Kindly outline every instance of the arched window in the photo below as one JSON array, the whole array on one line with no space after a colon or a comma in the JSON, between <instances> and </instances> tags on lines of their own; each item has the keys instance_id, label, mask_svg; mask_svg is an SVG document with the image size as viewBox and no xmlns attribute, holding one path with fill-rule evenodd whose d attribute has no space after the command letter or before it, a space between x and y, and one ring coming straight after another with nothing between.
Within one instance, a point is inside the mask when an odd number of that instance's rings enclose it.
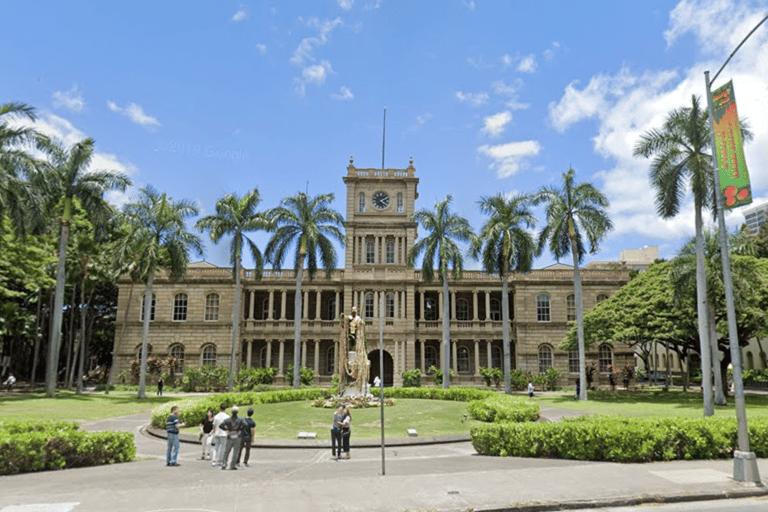
<instances>
[{"instance_id":1,"label":"arched window","mask_svg":"<svg viewBox=\"0 0 768 512\"><path fill-rule=\"evenodd\" d=\"M385 318L395 318L395 295L391 292L386 293L385 314Z\"/></svg>"},{"instance_id":2,"label":"arched window","mask_svg":"<svg viewBox=\"0 0 768 512\"><path fill-rule=\"evenodd\" d=\"M172 346L169 353L170 357L176 360L176 363L172 370L175 374L183 374L184 368L185 351L184 346L180 344L177 344Z\"/></svg>"},{"instance_id":3,"label":"arched window","mask_svg":"<svg viewBox=\"0 0 768 512\"><path fill-rule=\"evenodd\" d=\"M459 373L470 373L470 355L469 350L466 346L461 346L457 348L457 369Z\"/></svg>"},{"instance_id":4,"label":"arched window","mask_svg":"<svg viewBox=\"0 0 768 512\"><path fill-rule=\"evenodd\" d=\"M202 366L216 366L217 354L215 345L207 345L203 348L202 355Z\"/></svg>"},{"instance_id":5,"label":"arched window","mask_svg":"<svg viewBox=\"0 0 768 512\"><path fill-rule=\"evenodd\" d=\"M155 317L156 296L153 292L152 299L150 309L150 321L154 321ZM140 312L140 319L143 323L144 319L145 297L145 295L142 295L141 305Z\"/></svg>"},{"instance_id":6,"label":"arched window","mask_svg":"<svg viewBox=\"0 0 768 512\"><path fill-rule=\"evenodd\" d=\"M437 351L435 347L431 345L427 345L425 348L425 367L427 370L432 366L437 367Z\"/></svg>"},{"instance_id":7,"label":"arched window","mask_svg":"<svg viewBox=\"0 0 768 512\"><path fill-rule=\"evenodd\" d=\"M491 364L492 368L502 368L502 351L501 347L497 346L492 346L491 353Z\"/></svg>"},{"instance_id":8,"label":"arched window","mask_svg":"<svg viewBox=\"0 0 768 512\"><path fill-rule=\"evenodd\" d=\"M336 317L336 299L330 299L327 303L327 316L326 318L330 320L334 320Z\"/></svg>"},{"instance_id":9,"label":"arched window","mask_svg":"<svg viewBox=\"0 0 768 512\"><path fill-rule=\"evenodd\" d=\"M402 193L398 193L396 197L397 211L397 213L403 213L404 209L403 202L403 195Z\"/></svg>"},{"instance_id":10,"label":"arched window","mask_svg":"<svg viewBox=\"0 0 768 512\"><path fill-rule=\"evenodd\" d=\"M596 302L599 303L603 301L608 299L608 296L605 294L599 294L596 299Z\"/></svg>"},{"instance_id":11,"label":"arched window","mask_svg":"<svg viewBox=\"0 0 768 512\"><path fill-rule=\"evenodd\" d=\"M368 292L365 295L364 318L374 318L374 298L372 293Z\"/></svg>"},{"instance_id":12,"label":"arched window","mask_svg":"<svg viewBox=\"0 0 768 512\"><path fill-rule=\"evenodd\" d=\"M393 239L386 239L386 264L395 264L395 243Z\"/></svg>"},{"instance_id":13,"label":"arched window","mask_svg":"<svg viewBox=\"0 0 768 512\"><path fill-rule=\"evenodd\" d=\"M174 300L173 321L187 321L187 314L188 298L187 294L183 293L175 294Z\"/></svg>"},{"instance_id":14,"label":"arched window","mask_svg":"<svg viewBox=\"0 0 768 512\"><path fill-rule=\"evenodd\" d=\"M552 348L546 345L540 346L538 351L539 373L545 373L548 368L552 367L553 361Z\"/></svg>"},{"instance_id":15,"label":"arched window","mask_svg":"<svg viewBox=\"0 0 768 512\"><path fill-rule=\"evenodd\" d=\"M456 319L460 321L469 321L469 308L468 301L465 299L461 298L456 300Z\"/></svg>"},{"instance_id":16,"label":"arched window","mask_svg":"<svg viewBox=\"0 0 768 512\"><path fill-rule=\"evenodd\" d=\"M606 373L610 371L609 366L613 365L612 353L610 345L601 345L599 348L599 371L602 373Z\"/></svg>"},{"instance_id":17,"label":"arched window","mask_svg":"<svg viewBox=\"0 0 768 512\"><path fill-rule=\"evenodd\" d=\"M501 302L497 299L491 299L490 304L490 319L493 321L502 321L501 314Z\"/></svg>"},{"instance_id":18,"label":"arched window","mask_svg":"<svg viewBox=\"0 0 768 512\"><path fill-rule=\"evenodd\" d=\"M218 321L219 313L219 305L220 299L219 295L215 293L210 294L206 295L205 311L204 318L205 321Z\"/></svg>"},{"instance_id":19,"label":"arched window","mask_svg":"<svg viewBox=\"0 0 768 512\"><path fill-rule=\"evenodd\" d=\"M271 366L271 361L267 361L267 346L265 345L266 346L262 347L259 353L259 363L261 368L266 368ZM270 354L273 359L274 357L274 353Z\"/></svg>"},{"instance_id":20,"label":"arched window","mask_svg":"<svg viewBox=\"0 0 768 512\"><path fill-rule=\"evenodd\" d=\"M365 198L365 194L364 192L360 192L358 196L358 211L361 212L365 212L365 203L366 205Z\"/></svg>"},{"instance_id":21,"label":"arched window","mask_svg":"<svg viewBox=\"0 0 768 512\"><path fill-rule=\"evenodd\" d=\"M373 240L367 240L365 244L366 252L366 264L375 264L375 244Z\"/></svg>"},{"instance_id":22,"label":"arched window","mask_svg":"<svg viewBox=\"0 0 768 512\"><path fill-rule=\"evenodd\" d=\"M569 365L569 373L579 373L579 360L578 351L573 351L569 351L568 357Z\"/></svg>"},{"instance_id":23,"label":"arched window","mask_svg":"<svg viewBox=\"0 0 768 512\"><path fill-rule=\"evenodd\" d=\"M432 321L437 320L437 305L435 300L431 298L427 298L424 302L425 306L424 316L424 320Z\"/></svg>"},{"instance_id":24,"label":"arched window","mask_svg":"<svg viewBox=\"0 0 768 512\"><path fill-rule=\"evenodd\" d=\"M567 311L567 321L576 321L576 303L574 294L569 294L566 301Z\"/></svg>"},{"instance_id":25,"label":"arched window","mask_svg":"<svg viewBox=\"0 0 768 512\"><path fill-rule=\"evenodd\" d=\"M332 345L327 348L326 354L326 360L325 375L333 375L335 367L335 347Z\"/></svg>"},{"instance_id":26,"label":"arched window","mask_svg":"<svg viewBox=\"0 0 768 512\"><path fill-rule=\"evenodd\" d=\"M537 309L537 320L540 322L550 322L550 297L546 294L539 294L536 299Z\"/></svg>"},{"instance_id":27,"label":"arched window","mask_svg":"<svg viewBox=\"0 0 768 512\"><path fill-rule=\"evenodd\" d=\"M137 360L141 360L141 352L142 346L140 343L136 348L136 358ZM147 357L149 358L152 354L152 345L148 343L147 348Z\"/></svg>"}]
</instances>

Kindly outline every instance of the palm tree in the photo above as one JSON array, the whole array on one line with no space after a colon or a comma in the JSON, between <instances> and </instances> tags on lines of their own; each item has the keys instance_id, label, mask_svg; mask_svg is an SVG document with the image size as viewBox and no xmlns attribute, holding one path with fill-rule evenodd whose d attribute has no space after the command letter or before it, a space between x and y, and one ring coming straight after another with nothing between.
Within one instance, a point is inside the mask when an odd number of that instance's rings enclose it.
<instances>
[{"instance_id":1,"label":"palm tree","mask_svg":"<svg viewBox=\"0 0 768 512\"><path fill-rule=\"evenodd\" d=\"M503 332L504 375L505 393L511 393L511 375L509 295L508 286L510 271L523 272L530 272L536 249L536 245L532 235L525 229L535 227L535 218L528 207L531 199L526 195L518 195L508 198L501 194L483 198L479 202L481 212L489 217L471 247L471 257L481 260L484 269L490 273L497 273L502 281L502 310Z\"/></svg>"},{"instance_id":2,"label":"palm tree","mask_svg":"<svg viewBox=\"0 0 768 512\"><path fill-rule=\"evenodd\" d=\"M202 254L202 242L200 238L186 229L185 220L198 214L198 209L192 202L185 200L175 201L164 192L159 194L151 185L141 189L138 202L126 205L124 211L133 231L131 236L125 243L125 247L134 249L140 247L140 258L136 263L135 273L147 282L143 304L143 321L142 342L138 399L146 398L145 390L146 380L147 352L152 303L152 290L155 272L159 267L167 267L172 280L180 279L185 273L189 260L189 253L192 249L198 254Z\"/></svg>"},{"instance_id":3,"label":"palm tree","mask_svg":"<svg viewBox=\"0 0 768 512\"><path fill-rule=\"evenodd\" d=\"M695 213L695 227L697 310L702 372L704 416L713 415L711 342L708 327L707 283L705 271L702 210L713 206L714 187L711 155L706 153L711 145L707 109L700 109L698 97L692 96L691 107L675 109L669 113L661 129L653 129L643 134L634 149L634 156L654 157L651 167L650 179L656 193L656 212L663 218L672 218L680 212L682 200L685 194L684 186L689 183L694 197ZM750 130L742 130L745 141L751 138Z\"/></svg>"},{"instance_id":4,"label":"palm tree","mask_svg":"<svg viewBox=\"0 0 768 512\"><path fill-rule=\"evenodd\" d=\"M599 243L614 227L605 210L609 204L604 195L589 183L574 184L575 172L572 168L566 173L562 173L563 187L543 187L534 197L534 204L545 204L547 223L538 236L538 252L547 246L558 261L570 251L572 257L577 326L577 332L579 359L579 400L586 400L586 374L581 280L579 267L588 251L583 242L585 237L589 245L589 253L596 253Z\"/></svg>"},{"instance_id":5,"label":"palm tree","mask_svg":"<svg viewBox=\"0 0 768 512\"><path fill-rule=\"evenodd\" d=\"M78 201L83 210L91 215L96 215L108 206L103 197L104 193L111 190L124 191L131 183L130 179L122 173L106 170L89 170L94 150L94 139L87 138L69 147L64 147L63 143L45 138L39 138L38 143L39 148L44 151L48 158L44 165L43 172L35 175L33 183L46 199L48 211L59 211L60 235L54 306L49 343L48 366L46 372L46 396L53 397L55 393L64 296L66 254L75 201Z\"/></svg>"},{"instance_id":6,"label":"palm tree","mask_svg":"<svg viewBox=\"0 0 768 512\"><path fill-rule=\"evenodd\" d=\"M434 210L421 209L414 214L413 220L421 225L429 234L415 244L408 253L408 265L413 266L417 257L423 253L422 266L422 275L427 284L434 280L434 266L436 260L440 279L443 286L442 337L441 350L441 367L443 371L443 388L450 388L450 329L448 273L451 268L454 279L460 279L463 269L463 257L456 241L473 243L475 237L467 220L459 215L451 212L449 206L452 198L449 194L445 200L437 203Z\"/></svg>"},{"instance_id":7,"label":"palm tree","mask_svg":"<svg viewBox=\"0 0 768 512\"><path fill-rule=\"evenodd\" d=\"M211 242L218 243L224 236L231 237L230 248L235 284L230 371L228 383L228 391L232 392L235 368L236 347L239 338L241 283L241 258L244 245L248 247L256 265L256 276L260 276L263 266L263 258L261 252L254 242L245 235L246 232L270 229L270 221L264 213L257 212L256 208L261 201L258 189L254 189L241 198L235 194L227 194L216 202L216 214L204 217L196 222L196 228L201 231L210 231Z\"/></svg>"},{"instance_id":8,"label":"palm tree","mask_svg":"<svg viewBox=\"0 0 768 512\"><path fill-rule=\"evenodd\" d=\"M300 360L302 308L302 281L304 261L306 257L310 280L313 278L318 268L318 257L328 277L336 266L337 256L331 237L344 246L344 235L342 231L344 224L342 215L328 206L334 199L334 194L322 194L310 199L306 193L299 193L294 196L284 198L279 206L267 212L273 223L274 233L271 237L265 250L265 256L277 270L281 267L288 251L294 245L294 266L296 278L296 287L294 305L294 343L293 382L294 388L298 389L300 385Z\"/></svg>"}]
</instances>

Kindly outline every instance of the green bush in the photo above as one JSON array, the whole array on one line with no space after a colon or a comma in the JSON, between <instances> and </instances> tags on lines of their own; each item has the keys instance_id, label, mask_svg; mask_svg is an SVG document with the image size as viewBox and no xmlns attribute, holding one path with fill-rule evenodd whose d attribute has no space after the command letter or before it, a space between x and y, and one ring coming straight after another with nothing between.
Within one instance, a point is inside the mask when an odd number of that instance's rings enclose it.
<instances>
[{"instance_id":1,"label":"green bush","mask_svg":"<svg viewBox=\"0 0 768 512\"><path fill-rule=\"evenodd\" d=\"M403 387L421 387L421 379L422 375L420 369L414 369L412 370L404 370L401 374L402 379Z\"/></svg>"},{"instance_id":2,"label":"green bush","mask_svg":"<svg viewBox=\"0 0 768 512\"><path fill-rule=\"evenodd\" d=\"M489 422L504 422L506 421L517 422L537 421L540 415L539 405L521 397L496 394L483 399L470 401L467 407L469 412L472 417L480 421Z\"/></svg>"},{"instance_id":3,"label":"green bush","mask_svg":"<svg viewBox=\"0 0 768 512\"><path fill-rule=\"evenodd\" d=\"M434 384L437 386L442 386L443 382L443 370L433 365L429 367L428 372L429 373L433 374ZM453 369L449 369L449 375L451 379L455 377L455 373Z\"/></svg>"},{"instance_id":4,"label":"green bush","mask_svg":"<svg viewBox=\"0 0 768 512\"><path fill-rule=\"evenodd\" d=\"M188 366L184 368L183 376L180 383L182 391L187 392L211 392L224 391L227 387L229 376L229 372L228 368L221 366L213 366L205 365L198 367Z\"/></svg>"},{"instance_id":5,"label":"green bush","mask_svg":"<svg viewBox=\"0 0 768 512\"><path fill-rule=\"evenodd\" d=\"M469 387L453 387L448 389L423 387L413 388L404 388L385 388L385 397L390 398L413 399L426 399L467 402L473 400L483 399L496 394L494 391Z\"/></svg>"},{"instance_id":6,"label":"green bush","mask_svg":"<svg viewBox=\"0 0 768 512\"><path fill-rule=\"evenodd\" d=\"M274 379L278 372L277 367L267 367L265 368L249 368L243 369L236 374L235 379L235 388L241 392L254 390L258 387L263 386L270 386L274 383Z\"/></svg>"},{"instance_id":7,"label":"green bush","mask_svg":"<svg viewBox=\"0 0 768 512\"><path fill-rule=\"evenodd\" d=\"M7 421L0 423L0 475L4 475L47 470L91 466L132 460L136 453L132 432L89 432L79 431L77 423L57 422L48 422L36 420L27 422Z\"/></svg>"},{"instance_id":8,"label":"green bush","mask_svg":"<svg viewBox=\"0 0 768 512\"><path fill-rule=\"evenodd\" d=\"M479 368L479 372L485 382L487 387L490 387L492 383L498 390L500 388L500 384L503 379L503 374L500 368L488 368L480 366Z\"/></svg>"},{"instance_id":9,"label":"green bush","mask_svg":"<svg viewBox=\"0 0 768 512\"><path fill-rule=\"evenodd\" d=\"M471 428L472 444L480 454L491 455L619 462L640 462L729 458L737 447L736 420L732 418L709 418L705 419L671 418L660 419L592 416L564 420L558 423L495 423ZM754 418L749 421L751 448L760 459L768 456L768 419Z\"/></svg>"},{"instance_id":10,"label":"green bush","mask_svg":"<svg viewBox=\"0 0 768 512\"><path fill-rule=\"evenodd\" d=\"M300 385L311 386L314 379L314 370L310 368L300 367L299 372ZM286 382L291 383L293 382L293 378L294 368L292 364L289 364L286 369L285 378Z\"/></svg>"}]
</instances>

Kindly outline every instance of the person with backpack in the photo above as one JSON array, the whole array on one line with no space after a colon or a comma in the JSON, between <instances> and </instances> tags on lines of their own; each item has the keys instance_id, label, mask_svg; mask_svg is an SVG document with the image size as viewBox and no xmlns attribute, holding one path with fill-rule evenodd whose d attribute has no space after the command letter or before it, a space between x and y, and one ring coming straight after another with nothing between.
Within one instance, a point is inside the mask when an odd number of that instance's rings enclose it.
<instances>
[{"instance_id":1,"label":"person with backpack","mask_svg":"<svg viewBox=\"0 0 768 512\"><path fill-rule=\"evenodd\" d=\"M234 405L231 409L231 416L222 423L219 428L226 432L226 447L223 453L221 470L225 470L230 453L232 453L229 470L236 470L237 458L240 446L240 437L242 432L245 428L245 422L242 418L238 417L238 407Z\"/></svg>"},{"instance_id":2,"label":"person with backpack","mask_svg":"<svg viewBox=\"0 0 768 512\"><path fill-rule=\"evenodd\" d=\"M213 446L212 466L223 465L223 457L225 449L227 432L221 429L220 425L230 417L225 413L226 409L226 404L222 403L220 406L220 412L215 415L213 421L213 438L212 442Z\"/></svg>"},{"instance_id":3,"label":"person with backpack","mask_svg":"<svg viewBox=\"0 0 768 512\"><path fill-rule=\"evenodd\" d=\"M175 404L171 409L171 413L167 419L166 424L167 447L166 462L166 466L181 466L177 463L177 459L179 450L179 429L185 427L184 423L180 422L178 416L179 408Z\"/></svg>"},{"instance_id":4,"label":"person with backpack","mask_svg":"<svg viewBox=\"0 0 768 512\"><path fill-rule=\"evenodd\" d=\"M254 411L253 409L248 409L247 413L247 417L243 420L245 424L245 428L242 430L240 438L240 444L237 456L237 466L240 466L241 456L242 452L245 451L245 455L243 461L243 465L247 468L250 455L251 446L255 433L255 422L252 418Z\"/></svg>"}]
</instances>

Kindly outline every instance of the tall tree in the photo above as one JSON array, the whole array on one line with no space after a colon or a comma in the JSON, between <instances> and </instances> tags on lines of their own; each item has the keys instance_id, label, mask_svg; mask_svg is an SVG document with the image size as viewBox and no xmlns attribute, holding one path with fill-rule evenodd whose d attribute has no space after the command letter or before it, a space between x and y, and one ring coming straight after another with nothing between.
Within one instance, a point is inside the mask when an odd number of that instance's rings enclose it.
<instances>
[{"instance_id":1,"label":"tall tree","mask_svg":"<svg viewBox=\"0 0 768 512\"><path fill-rule=\"evenodd\" d=\"M492 196L483 198L479 201L480 211L489 217L471 246L471 256L481 261L484 269L490 273L498 273L502 283L502 304L504 375L505 393L511 393L511 366L509 296L508 283L511 272L530 272L536 251L536 246L533 236L525 229L535 227L535 218L529 209L530 197L526 195L518 195L508 198L501 194Z\"/></svg>"},{"instance_id":2,"label":"tall tree","mask_svg":"<svg viewBox=\"0 0 768 512\"><path fill-rule=\"evenodd\" d=\"M184 276L189 260L190 249L202 255L202 242L200 238L186 229L185 219L198 215L198 209L191 201L183 200L175 201L164 192L160 193L149 185L140 190L139 200L124 207L127 220L132 229L132 236L124 241L126 249L133 250L137 247L141 248L139 259L136 263L136 274L147 283L143 303L143 319L142 342L138 398L142 399L146 398L145 386L146 382L147 352L153 297L152 287L156 271L162 267L167 267L171 279L177 280Z\"/></svg>"},{"instance_id":3,"label":"tall tree","mask_svg":"<svg viewBox=\"0 0 768 512\"><path fill-rule=\"evenodd\" d=\"M268 212L274 231L265 250L265 257L275 268L280 269L288 252L293 246L296 283L294 303L294 336L293 385L297 390L300 386L300 361L302 306L302 282L304 262L306 258L309 277L312 279L318 269L318 259L329 277L337 264L337 254L332 242L332 238L343 246L344 242L343 228L344 224L342 215L329 206L334 199L334 194L322 194L310 199L305 192L282 199L281 204Z\"/></svg>"},{"instance_id":4,"label":"tall tree","mask_svg":"<svg viewBox=\"0 0 768 512\"><path fill-rule=\"evenodd\" d=\"M689 184L694 199L695 213L696 279L698 324L702 370L704 417L713 415L711 342L709 332L706 277L705 272L703 230L703 209L714 208L714 184L711 155L706 152L710 149L710 137L708 115L700 106L698 98L694 95L691 100L691 107L679 108L669 112L661 129L652 129L643 134L634 149L634 156L654 157L651 165L650 178L656 193L655 201L657 212L662 218L672 218L680 212L683 199L686 195L685 186ZM745 127L741 126L744 140L750 140L753 134Z\"/></svg>"},{"instance_id":5,"label":"tall tree","mask_svg":"<svg viewBox=\"0 0 768 512\"><path fill-rule=\"evenodd\" d=\"M218 200L216 204L216 214L204 217L196 222L196 228L203 232L208 230L212 242L217 243L224 237L230 237L230 260L233 265L233 271L235 282L230 369L228 385L228 391L232 392L235 367L236 349L239 338L239 329L241 318L240 304L241 294L241 258L244 247L248 248L255 263L256 277L260 277L264 262L261 251L257 246L245 233L271 229L271 223L267 215L256 210L261 200L258 189L254 189L241 198L234 194L228 194Z\"/></svg>"},{"instance_id":6,"label":"tall tree","mask_svg":"<svg viewBox=\"0 0 768 512\"><path fill-rule=\"evenodd\" d=\"M115 171L89 169L94 151L94 140L87 138L66 148L62 142L41 138L37 141L39 148L45 152L47 157L43 172L35 175L34 184L46 199L48 211L56 211L60 226L60 236L54 305L50 335L48 363L46 371L46 396L53 397L55 393L62 319L65 279L65 263L74 203L77 199L84 211L94 215L108 207L103 197L105 192L112 190L125 190L131 183L130 179L123 174Z\"/></svg>"},{"instance_id":7,"label":"tall tree","mask_svg":"<svg viewBox=\"0 0 768 512\"><path fill-rule=\"evenodd\" d=\"M570 251L572 258L578 341L579 363L579 400L587 400L582 290L579 266L587 252L585 238L589 245L589 253L596 253L599 243L614 226L606 211L609 203L605 196L590 183L575 184L575 171L570 168L567 173L562 173L563 183L562 187L543 187L534 197L534 204L545 203L546 223L538 236L538 252L547 246L558 261Z\"/></svg>"},{"instance_id":8,"label":"tall tree","mask_svg":"<svg viewBox=\"0 0 768 512\"><path fill-rule=\"evenodd\" d=\"M443 388L450 388L450 300L448 278L450 270L454 279L459 279L463 271L463 255L456 241L474 243L475 236L467 220L449 209L452 198L449 194L445 200L437 203L434 210L422 209L414 213L413 220L418 223L427 231L428 235L414 244L408 254L408 265L413 266L417 257L423 253L422 264L422 276L427 283L434 281L434 268L436 263L443 288L441 363L443 374Z\"/></svg>"}]
</instances>

